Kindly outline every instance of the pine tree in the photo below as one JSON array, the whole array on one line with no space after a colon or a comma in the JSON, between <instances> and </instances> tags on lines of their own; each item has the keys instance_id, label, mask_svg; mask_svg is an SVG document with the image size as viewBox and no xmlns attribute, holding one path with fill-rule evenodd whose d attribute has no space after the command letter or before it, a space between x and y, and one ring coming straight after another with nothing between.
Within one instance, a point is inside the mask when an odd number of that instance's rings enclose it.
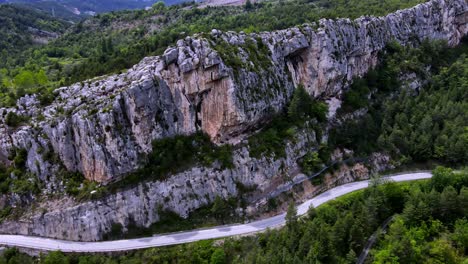
<instances>
[{"instance_id":1,"label":"pine tree","mask_svg":"<svg viewBox=\"0 0 468 264\"><path fill-rule=\"evenodd\" d=\"M356 263L357 257L357 256L354 250L352 249L350 249L346 256L346 258L345 262L351 264Z\"/></svg>"},{"instance_id":2,"label":"pine tree","mask_svg":"<svg viewBox=\"0 0 468 264\"><path fill-rule=\"evenodd\" d=\"M460 193L458 197L458 203L459 207L461 210L461 214L466 217L468 217L468 187L463 187L460 191Z\"/></svg>"},{"instance_id":3,"label":"pine tree","mask_svg":"<svg viewBox=\"0 0 468 264\"><path fill-rule=\"evenodd\" d=\"M224 224L224 218L227 212L227 205L225 201L219 196L216 196L213 205L211 209L212 214L220 221Z\"/></svg>"},{"instance_id":4,"label":"pine tree","mask_svg":"<svg viewBox=\"0 0 468 264\"><path fill-rule=\"evenodd\" d=\"M247 0L245 6L245 10L249 10L253 9L253 5L251 1L252 0Z\"/></svg>"},{"instance_id":5,"label":"pine tree","mask_svg":"<svg viewBox=\"0 0 468 264\"><path fill-rule=\"evenodd\" d=\"M317 215L317 212L313 204L312 203L309 207L308 212L307 210L307 215L309 219L309 220L313 220Z\"/></svg>"},{"instance_id":6,"label":"pine tree","mask_svg":"<svg viewBox=\"0 0 468 264\"><path fill-rule=\"evenodd\" d=\"M457 215L458 211L458 197L456 190L451 186L445 187L441 195L440 205L441 207L441 215L444 220L448 221L453 220L453 218Z\"/></svg>"},{"instance_id":7,"label":"pine tree","mask_svg":"<svg viewBox=\"0 0 468 264\"><path fill-rule=\"evenodd\" d=\"M217 248L213 253L211 256L210 263L213 264L222 264L226 262L226 256L224 250L221 248Z\"/></svg>"},{"instance_id":8,"label":"pine tree","mask_svg":"<svg viewBox=\"0 0 468 264\"><path fill-rule=\"evenodd\" d=\"M286 226L287 226L289 230L295 230L297 223L298 218L297 215L297 210L295 205L294 202L290 202L288 207L285 219L286 221Z\"/></svg>"}]
</instances>

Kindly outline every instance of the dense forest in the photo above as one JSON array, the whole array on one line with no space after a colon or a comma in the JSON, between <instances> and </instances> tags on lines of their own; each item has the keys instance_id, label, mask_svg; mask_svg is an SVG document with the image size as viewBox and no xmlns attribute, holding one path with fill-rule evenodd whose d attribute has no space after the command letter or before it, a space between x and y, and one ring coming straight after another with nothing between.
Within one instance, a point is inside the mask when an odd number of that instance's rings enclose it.
<instances>
[{"instance_id":1,"label":"dense forest","mask_svg":"<svg viewBox=\"0 0 468 264\"><path fill-rule=\"evenodd\" d=\"M333 146L347 147L356 151L358 155L364 156L376 150L385 150L392 155L399 165L407 163L435 160L449 164L466 164L468 160L468 102L468 82L467 44L466 40L455 49L448 49L444 42L433 42L425 41L420 48L406 48L394 43L390 44L382 58L382 64L363 78L355 80L350 89L345 93L343 105L338 114L344 116L357 110L365 110L363 116L358 119L346 119L339 125L332 129L329 144ZM408 83L403 80L408 76L412 76L413 80L420 80L421 86L416 88L410 88Z\"/></svg>"},{"instance_id":2,"label":"dense forest","mask_svg":"<svg viewBox=\"0 0 468 264\"><path fill-rule=\"evenodd\" d=\"M14 105L16 99L28 93L35 93L47 88L49 92L54 87L49 87L49 79L53 71L49 68L43 68L38 66L32 61L20 60L15 61L20 65L29 65L16 72L10 72L11 68L5 67L9 59L20 57L23 52L27 50L32 52L43 45L59 37L71 24L62 20L53 18L45 13L25 7L10 5L0 5L0 106L9 106Z\"/></svg>"},{"instance_id":3,"label":"dense forest","mask_svg":"<svg viewBox=\"0 0 468 264\"><path fill-rule=\"evenodd\" d=\"M377 243L372 249L366 262L371 263L462 263L468 256L468 171L455 171L439 166L434 172L431 180L409 183L395 183L376 178L368 189L353 193L316 208L310 208L306 216L298 218L294 204L289 206L286 218L287 222L285 227L259 234L235 239L226 239L221 242L204 241L183 245L142 250L115 257L99 255L90 256L66 255L60 252L53 252L38 259L33 259L13 249L7 250L0 259L0 263L63 263L253 263L354 263L366 244L368 238L388 219L392 219L387 233L378 237Z\"/></svg>"},{"instance_id":4,"label":"dense forest","mask_svg":"<svg viewBox=\"0 0 468 264\"><path fill-rule=\"evenodd\" d=\"M150 6L158 0L102 0L98 1L92 0L17 0L0 0L0 4L7 2L8 3L23 6L31 7L48 13L56 17L71 21L77 21L89 17L95 13L102 13L121 10L134 9L143 9ZM167 5L177 4L186 1L182 0L167 0L163 2Z\"/></svg>"},{"instance_id":5,"label":"dense forest","mask_svg":"<svg viewBox=\"0 0 468 264\"><path fill-rule=\"evenodd\" d=\"M23 50L30 48L35 43L34 38L39 38L40 34L36 31L46 31L52 34L54 33L58 35L64 32L67 27L72 25L62 20L52 18L48 15L30 8L11 5L0 5L0 56L2 60L15 55ZM9 54L11 52L14 54Z\"/></svg>"}]
</instances>

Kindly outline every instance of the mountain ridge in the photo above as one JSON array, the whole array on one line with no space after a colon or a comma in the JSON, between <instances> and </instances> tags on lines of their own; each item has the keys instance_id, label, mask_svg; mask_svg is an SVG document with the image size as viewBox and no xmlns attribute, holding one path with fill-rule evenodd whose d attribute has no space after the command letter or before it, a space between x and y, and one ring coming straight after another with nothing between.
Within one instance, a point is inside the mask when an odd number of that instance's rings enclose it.
<instances>
[{"instance_id":1,"label":"mountain ridge","mask_svg":"<svg viewBox=\"0 0 468 264\"><path fill-rule=\"evenodd\" d=\"M12 4L25 6L46 12L55 17L59 17L65 19L69 19L73 21L77 21L87 17L102 13L121 10L132 9L143 9L149 7L158 1L154 0L108 0L98 1L86 0L82 1L70 0L0 0L0 4ZM181 3L184 1L174 0L166 0L165 3L169 5L174 4Z\"/></svg>"}]
</instances>

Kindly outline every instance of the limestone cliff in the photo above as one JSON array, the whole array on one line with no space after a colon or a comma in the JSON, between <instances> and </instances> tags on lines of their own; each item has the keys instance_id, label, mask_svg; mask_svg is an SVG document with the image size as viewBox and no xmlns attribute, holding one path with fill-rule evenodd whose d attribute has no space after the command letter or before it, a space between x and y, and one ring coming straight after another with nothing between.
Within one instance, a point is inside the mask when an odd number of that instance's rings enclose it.
<instances>
[{"instance_id":1,"label":"limestone cliff","mask_svg":"<svg viewBox=\"0 0 468 264\"><path fill-rule=\"evenodd\" d=\"M269 119L273 113L284 107L294 88L300 83L304 84L309 93L325 99L339 95L356 76L361 76L377 63L377 55L390 40L396 40L403 44L415 44L424 39L446 39L450 45L456 45L467 32L467 4L465 0L433 0L426 3L382 17L364 17L357 19L321 20L318 25L304 25L297 28L257 34L225 33L214 30L211 34L194 36L177 42L177 47L169 48L162 56L145 58L126 73L98 78L58 89L57 98L49 107L41 108L34 96L19 99L17 109L0 109L0 129L2 136L0 140L0 162L8 164L7 156L13 148L28 149L27 167L43 180L54 175L58 163L45 159L43 153L55 153L68 171L80 171L88 179L103 182L136 169L140 164L142 155L151 151L151 142L155 139L178 134L190 134L200 130L206 132L216 143L236 143L247 135L252 128ZM10 128L3 123L6 113L13 111L33 117L29 124L17 129Z\"/></svg>"},{"instance_id":2,"label":"limestone cliff","mask_svg":"<svg viewBox=\"0 0 468 264\"><path fill-rule=\"evenodd\" d=\"M244 197L249 204L245 212L246 216L256 215L257 210L267 203L270 194L275 193L279 194L290 189L294 182L314 190L304 193L308 196L315 191L328 188L336 182L344 183L359 179L368 178L370 174L389 168L388 156L376 155L372 156L369 162L371 169L366 168L363 163L359 163L350 168L345 166L335 173L325 184L311 187L310 183L300 171L296 162L316 145L315 134L306 131L297 134L296 144L289 143L286 147L286 157L274 160L267 158L256 159L249 156L248 148L241 148L234 152L234 168L223 170L216 168L196 167L175 175L164 181L146 182L125 191L110 195L101 200L80 203L70 199L53 199L41 203L18 220L12 221L6 221L0 224L0 233L19 234L50 237L62 239L85 241L94 241L101 240L106 233L110 232L112 225L118 223L125 227L131 223L141 227L147 227L160 220L160 208L172 211L186 218L190 212L204 205L212 203L217 195L226 198L239 196L238 183L250 187L255 187L255 192Z\"/></svg>"},{"instance_id":3,"label":"limestone cliff","mask_svg":"<svg viewBox=\"0 0 468 264\"><path fill-rule=\"evenodd\" d=\"M285 30L255 34L214 31L178 41L177 46L167 49L163 56L146 58L125 73L98 78L58 89L56 99L50 106L42 107L33 95L19 100L17 109L0 109L0 163L9 164L8 155L14 149L27 149L27 168L48 185L53 183L60 167L83 173L87 179L104 182L133 171L140 166L146 153L152 151L151 141L177 134L190 134L201 130L208 134L214 142L238 144L276 112L284 108L297 84L303 84L309 93L322 99L337 97L346 89L354 77L363 75L378 62L378 54L389 41L395 40L406 45L416 45L424 39L446 39L450 45L456 45L467 32L468 5L465 0L432 0L426 3L382 17L363 17L353 21L347 19L322 20L318 23ZM78 240L98 240L117 222L126 226L131 220L140 226L147 226L159 220L156 208L161 205L183 216L212 201L218 195L225 197L238 195L237 183L256 187L258 195L270 193L299 174L297 160L319 144L313 132L299 132L294 144L286 145L286 157L275 159L268 158L256 159L251 157L248 148L239 145L234 152L234 169L196 167L175 175L164 181L140 183L137 187L94 201L83 203L67 200L46 202L40 205L48 210L41 212L34 211L17 221L8 221L0 224L0 232L28 234ZM8 111L32 117L28 124L17 128L8 127L5 122ZM346 181L352 179L346 171L336 179ZM377 164L385 164L385 159L375 158Z\"/></svg>"}]
</instances>

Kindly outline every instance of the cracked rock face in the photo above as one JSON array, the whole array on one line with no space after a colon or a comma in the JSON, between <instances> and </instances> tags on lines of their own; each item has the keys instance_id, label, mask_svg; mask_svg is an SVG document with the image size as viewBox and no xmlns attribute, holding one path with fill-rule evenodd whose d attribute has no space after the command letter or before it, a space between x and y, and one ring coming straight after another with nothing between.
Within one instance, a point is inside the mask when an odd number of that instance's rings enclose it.
<instances>
[{"instance_id":1,"label":"cracked rock face","mask_svg":"<svg viewBox=\"0 0 468 264\"><path fill-rule=\"evenodd\" d=\"M464 0L432 0L426 3L382 17L365 17L357 19L321 20L318 25L304 25L299 28L253 34L213 31L209 35L188 37L165 51L162 56L146 58L125 73L97 78L58 89L56 100L49 106L41 108L35 95L19 99L17 108L0 109L0 164L9 165L8 157L11 151L18 148L27 150L27 168L46 184L46 189L53 190L54 178L61 167L83 173L87 179L104 183L137 169L144 161L145 154L152 152L152 140L180 134L188 135L201 130L210 136L213 142L237 144L284 107L297 85L303 84L309 93L329 102L332 116L340 104L336 99L355 77L363 75L378 62L378 54L390 41L395 40L405 45L416 45L424 39L444 39L454 47L468 31L468 3ZM314 134L299 134L295 144L286 146L286 158L272 159L255 159L250 157L248 147L239 147L234 154L234 168L229 170L199 167L174 175L162 182L148 182L97 201L78 203L70 199L44 205L48 210L41 213L32 213L18 222L5 222L0 225L0 232L24 234L79 240L99 240L116 222L126 226L132 221L139 226L147 226L160 220L156 208L160 205L183 216L196 209L213 201L216 196L228 197L238 195L237 183L256 187L259 193L270 193L288 177L298 176L297 160L318 145ZM28 124L15 129L5 125L5 116L9 111L32 117ZM0 196L0 205L9 200Z\"/></svg>"},{"instance_id":2,"label":"cracked rock face","mask_svg":"<svg viewBox=\"0 0 468 264\"><path fill-rule=\"evenodd\" d=\"M239 194L238 183L250 187L255 187L255 195L250 196L247 200L250 204L246 211L248 215L255 214L258 206L267 203L266 197L273 193L280 193L284 191L284 186L290 186L291 180L306 177L300 173L296 160L310 151L316 150L317 144L314 133L308 132L298 133L295 144L287 144L286 149L286 157L277 159L265 158L257 159L250 157L247 148L240 148L234 152L234 168L223 170L212 168L196 167L175 175L164 181L142 183L135 187L106 197L99 200L79 203L69 199L52 200L43 202L35 211L30 212L17 221L7 221L0 224L0 233L29 235L81 241L97 241L102 240L104 235L110 231L113 224L118 223L125 228L132 224L142 227L147 227L160 220L159 208L168 209L185 218L195 209L213 202L216 196L220 196L224 198L234 197ZM358 163L352 169L344 168L334 174L333 181L317 188L332 186L334 182L346 183L357 178L362 179L368 178L371 173L390 168L388 162L390 157L376 153L370 158L371 171ZM356 171L356 167L363 168Z\"/></svg>"},{"instance_id":3,"label":"cracked rock face","mask_svg":"<svg viewBox=\"0 0 468 264\"><path fill-rule=\"evenodd\" d=\"M285 158L275 160L268 158L255 159L249 156L248 148L243 147L234 152L234 168L222 170L218 168L195 167L186 171L174 175L165 181L145 182L133 188L111 195L99 200L79 203L69 199L63 199L47 201L41 204L37 210L30 212L18 221L7 221L0 224L0 233L24 234L74 240L87 241L101 240L104 234L108 233L114 223L119 223L126 228L131 222L139 226L148 226L159 220L159 207L173 211L183 217L187 217L191 211L213 202L216 196L226 198L239 195L237 187L239 183L249 187L254 187L258 193L268 193L274 186L273 181L286 175L293 174L298 171L296 159L302 156L316 144L314 133L306 133L298 137L298 144L287 144Z\"/></svg>"},{"instance_id":4,"label":"cracked rock face","mask_svg":"<svg viewBox=\"0 0 468 264\"><path fill-rule=\"evenodd\" d=\"M0 109L3 113L14 111L33 117L31 123L16 130L7 127L0 116L0 162L8 164L7 155L14 148L28 149L27 167L42 179L52 176L59 166L45 158L44 152L56 154L67 170L82 172L87 179L103 182L135 170L140 164L144 155L152 150L151 142L156 139L179 134L191 134L200 130L208 134L215 143L236 143L246 137L252 129L270 118L272 114L283 108L297 85L304 84L309 93L317 97L328 98L337 96L347 87L354 77L361 76L376 65L378 54L391 39L410 46L424 39L446 39L450 45L456 45L467 32L467 4L465 0L433 0L426 3L382 17L364 17L357 19L321 20L318 25L304 25L298 28L248 35L241 33L213 31L208 37L194 36L178 41L176 47L167 49L162 56L146 58L123 74L97 78L58 89L57 98L50 106L41 108L33 95L18 100L18 109ZM237 65L231 65L223 54L225 45L233 46L234 53L228 55L239 61Z\"/></svg>"}]
</instances>

